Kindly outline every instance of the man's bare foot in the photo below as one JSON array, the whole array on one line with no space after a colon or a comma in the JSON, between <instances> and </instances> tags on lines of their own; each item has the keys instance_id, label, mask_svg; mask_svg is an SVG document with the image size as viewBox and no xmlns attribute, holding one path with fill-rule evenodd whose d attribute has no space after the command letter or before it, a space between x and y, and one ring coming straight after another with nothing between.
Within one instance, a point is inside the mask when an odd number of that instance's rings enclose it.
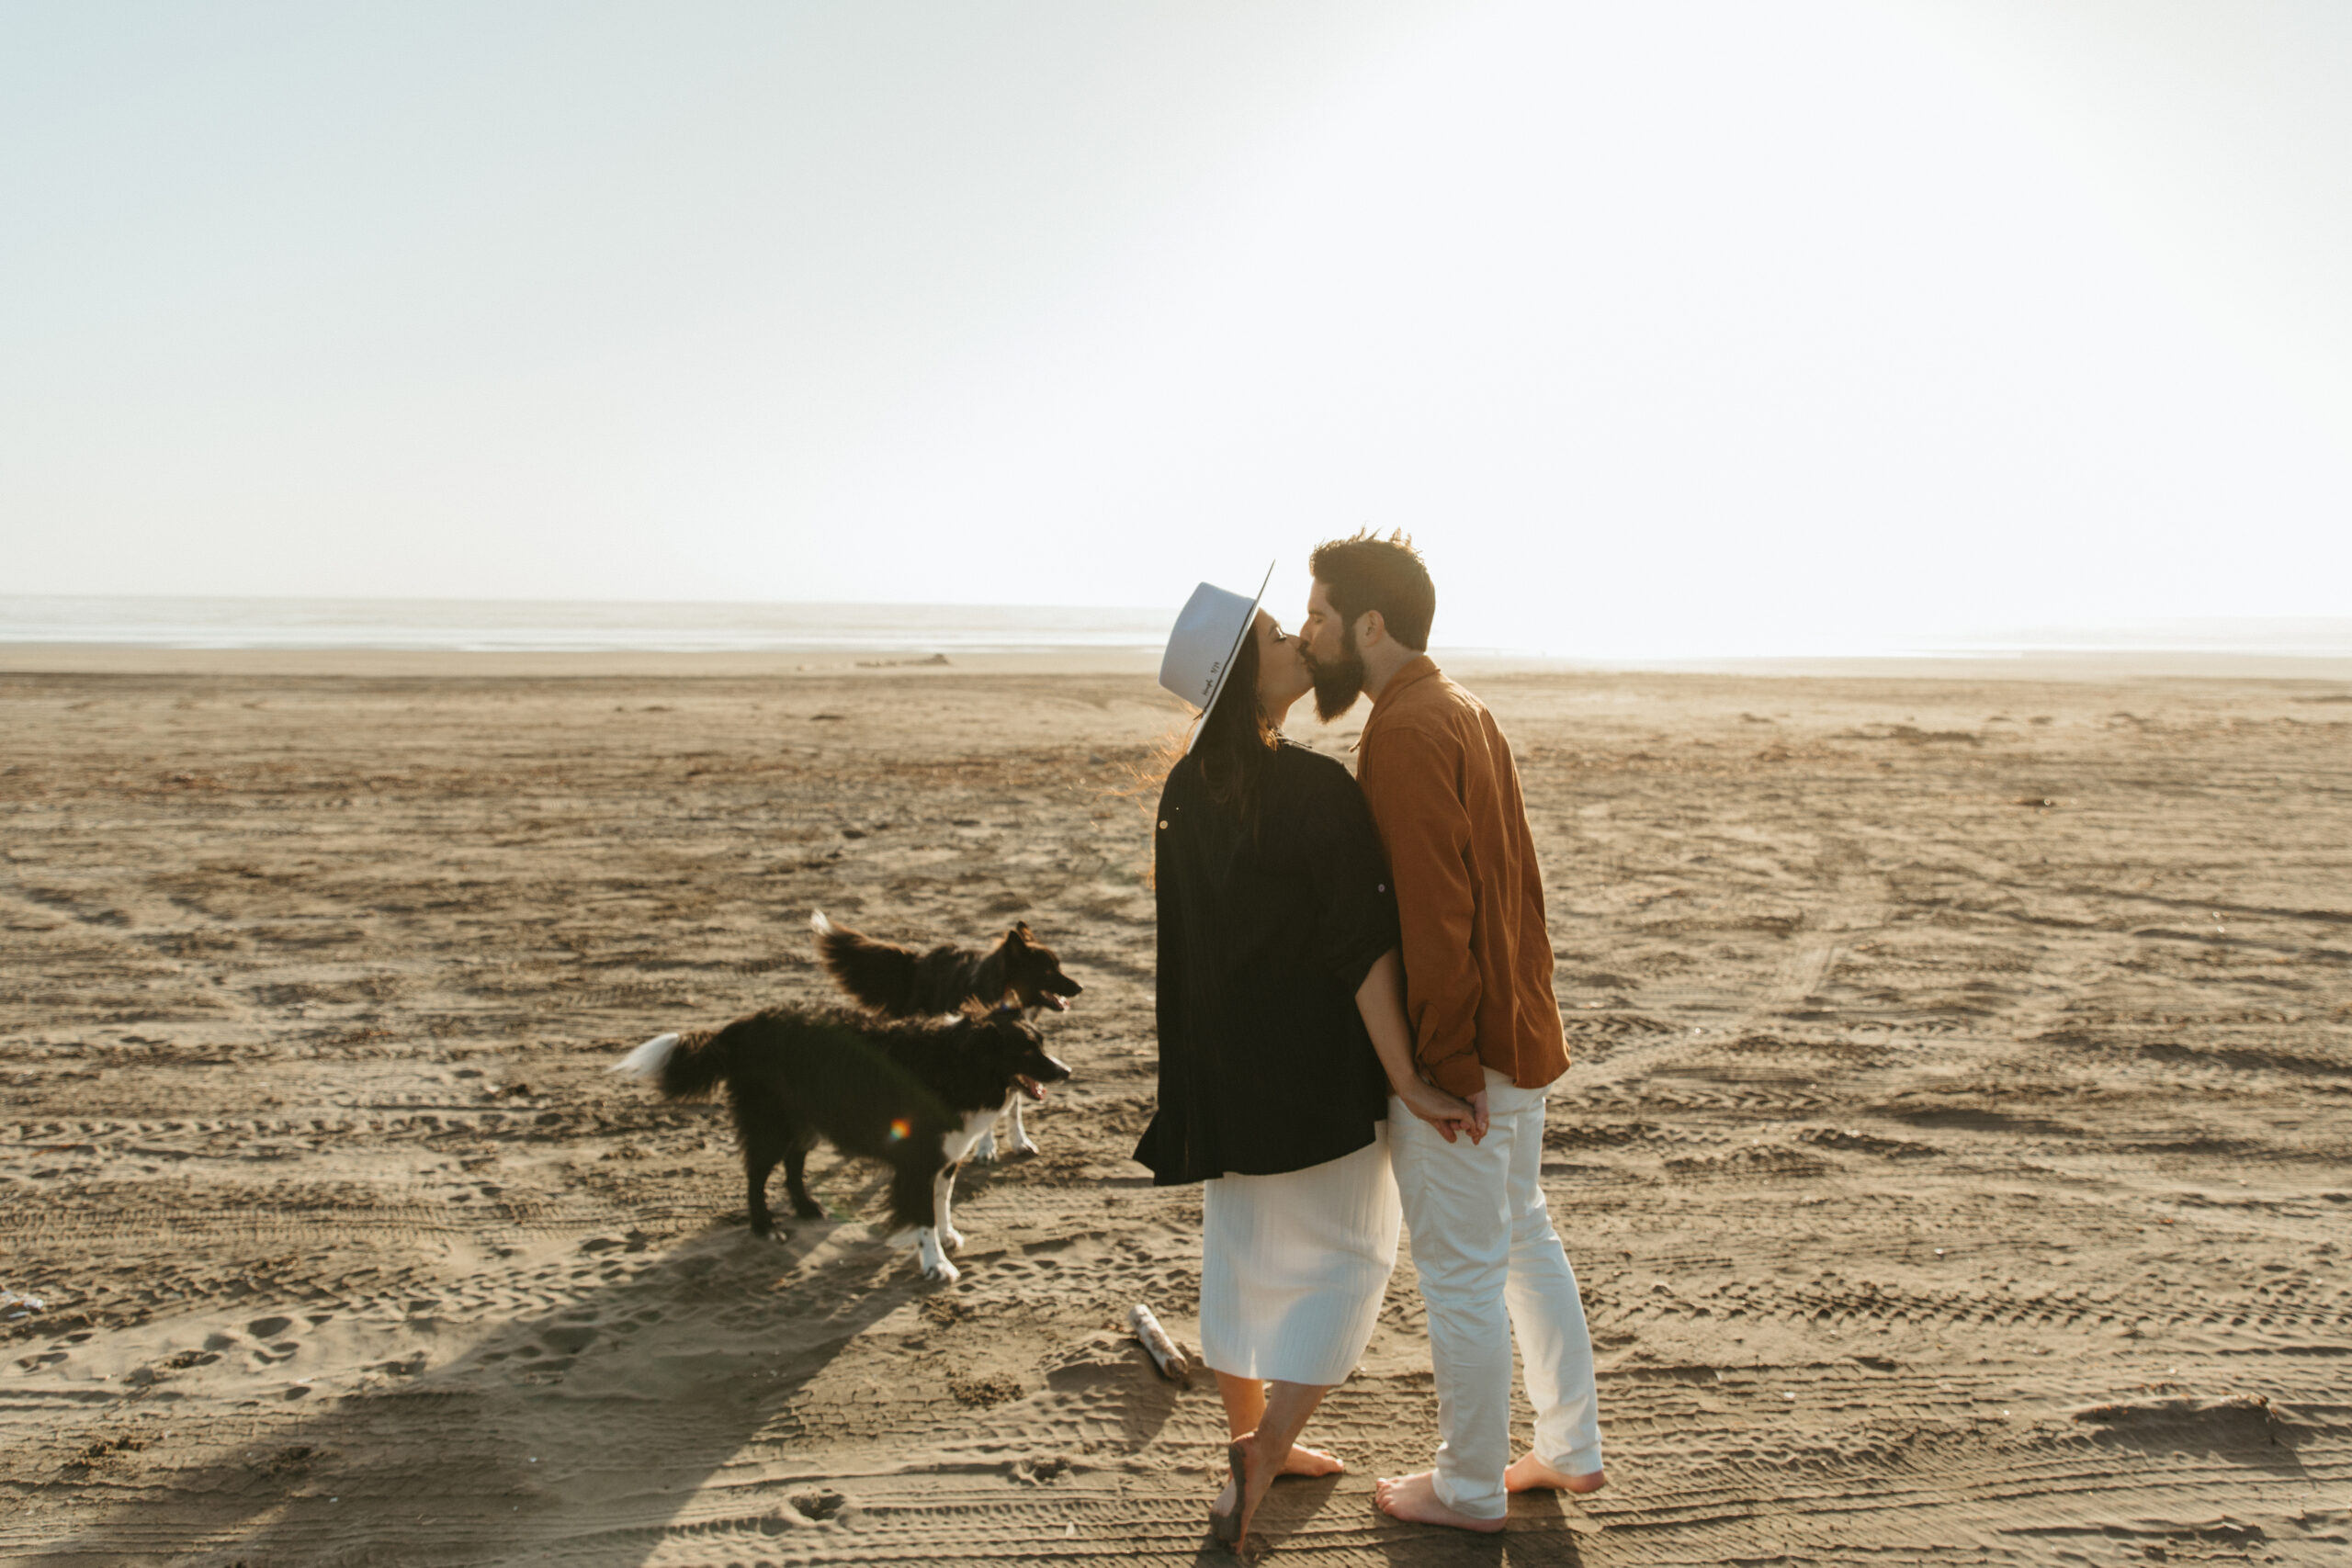
<instances>
[{"instance_id":1,"label":"man's bare foot","mask_svg":"<svg viewBox=\"0 0 2352 1568\"><path fill-rule=\"evenodd\" d=\"M1299 1445L1294 1445L1278 1474L1291 1476L1319 1477L1346 1473L1346 1466L1342 1461L1330 1453Z\"/></svg>"},{"instance_id":2,"label":"man's bare foot","mask_svg":"<svg viewBox=\"0 0 2352 1568\"><path fill-rule=\"evenodd\" d=\"M1606 1484L1605 1471L1598 1470L1583 1475L1572 1475L1549 1465L1531 1451L1510 1464L1505 1472L1506 1491L1515 1493L1534 1490L1551 1490L1579 1494L1595 1493Z\"/></svg>"},{"instance_id":3,"label":"man's bare foot","mask_svg":"<svg viewBox=\"0 0 2352 1568\"><path fill-rule=\"evenodd\" d=\"M1460 1513L1442 1502L1435 1493L1433 1472L1399 1478L1381 1478L1375 1484L1375 1503L1381 1511L1397 1519L1446 1526L1484 1533L1500 1532L1506 1526L1505 1518L1479 1518Z\"/></svg>"}]
</instances>

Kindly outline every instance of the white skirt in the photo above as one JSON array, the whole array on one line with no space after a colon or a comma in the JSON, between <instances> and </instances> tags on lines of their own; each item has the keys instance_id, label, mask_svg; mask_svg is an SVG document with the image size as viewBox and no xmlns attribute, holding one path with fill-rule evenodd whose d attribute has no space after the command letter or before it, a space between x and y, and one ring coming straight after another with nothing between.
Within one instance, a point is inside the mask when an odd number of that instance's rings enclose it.
<instances>
[{"instance_id":1,"label":"white skirt","mask_svg":"<svg viewBox=\"0 0 2352 1568\"><path fill-rule=\"evenodd\" d=\"M1350 1155L1298 1171L1269 1176L1228 1175L1204 1183L1201 1334L1204 1364L1228 1375L1320 1385L1339 1384L1355 1369L1368 1342L1397 1255L1401 1215L1384 1122L1375 1125L1374 1143Z\"/></svg>"}]
</instances>

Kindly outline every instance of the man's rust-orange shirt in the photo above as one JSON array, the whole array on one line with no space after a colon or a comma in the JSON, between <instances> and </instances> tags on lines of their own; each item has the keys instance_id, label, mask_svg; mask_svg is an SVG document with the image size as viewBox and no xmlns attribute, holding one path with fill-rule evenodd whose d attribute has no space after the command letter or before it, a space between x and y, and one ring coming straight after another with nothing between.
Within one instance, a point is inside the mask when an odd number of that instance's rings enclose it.
<instances>
[{"instance_id":1,"label":"man's rust-orange shirt","mask_svg":"<svg viewBox=\"0 0 2352 1568\"><path fill-rule=\"evenodd\" d=\"M1568 1057L1553 982L1554 959L1545 921L1541 876L1516 768L1508 742L1487 710L1423 654L1396 671L1374 705L1359 744L1358 778L1392 866L1402 932L1402 964L1417 1060L1435 1085L1465 1099L1486 1088L1481 1066L1494 1068L1522 1088L1541 1088L1565 1072Z\"/></svg>"}]
</instances>

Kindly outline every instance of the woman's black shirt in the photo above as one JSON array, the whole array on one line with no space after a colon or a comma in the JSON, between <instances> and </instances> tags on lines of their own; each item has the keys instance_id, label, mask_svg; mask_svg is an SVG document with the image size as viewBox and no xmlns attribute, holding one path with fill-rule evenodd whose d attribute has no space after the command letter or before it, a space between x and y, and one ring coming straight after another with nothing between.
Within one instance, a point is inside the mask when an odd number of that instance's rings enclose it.
<instances>
[{"instance_id":1,"label":"woman's black shirt","mask_svg":"<svg viewBox=\"0 0 2352 1568\"><path fill-rule=\"evenodd\" d=\"M1159 1108L1134 1156L1152 1170L1156 1186L1186 1183L1230 1174L1272 1174L1307 1168L1367 1146L1387 1109L1387 1085L1353 998L1374 963L1399 942L1394 893L1375 829L1356 782L1339 761L1286 742L1265 760L1254 827L1209 796L1196 758L1185 758L1166 780L1157 826Z\"/></svg>"}]
</instances>

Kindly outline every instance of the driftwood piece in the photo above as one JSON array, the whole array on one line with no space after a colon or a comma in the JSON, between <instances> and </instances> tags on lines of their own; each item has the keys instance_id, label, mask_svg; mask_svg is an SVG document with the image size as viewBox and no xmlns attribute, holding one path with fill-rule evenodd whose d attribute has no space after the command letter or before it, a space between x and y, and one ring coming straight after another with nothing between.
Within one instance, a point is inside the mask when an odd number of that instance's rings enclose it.
<instances>
[{"instance_id":1,"label":"driftwood piece","mask_svg":"<svg viewBox=\"0 0 2352 1568\"><path fill-rule=\"evenodd\" d=\"M1149 1354L1163 1375L1185 1387L1191 1386L1191 1367L1188 1359L1146 1303L1136 1303L1130 1311L1129 1321L1132 1331Z\"/></svg>"}]
</instances>

